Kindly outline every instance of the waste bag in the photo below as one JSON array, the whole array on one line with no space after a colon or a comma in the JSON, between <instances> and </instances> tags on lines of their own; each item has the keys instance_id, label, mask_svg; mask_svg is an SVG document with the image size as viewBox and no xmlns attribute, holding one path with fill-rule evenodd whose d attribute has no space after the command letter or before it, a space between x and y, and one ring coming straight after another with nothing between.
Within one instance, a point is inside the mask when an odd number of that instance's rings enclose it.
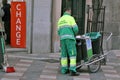
<instances>
[{"instance_id":1,"label":"waste bag","mask_svg":"<svg viewBox=\"0 0 120 80\"><path fill-rule=\"evenodd\" d=\"M101 48L100 43L101 36L100 32L89 32L91 33L86 33L85 36L89 36L91 38L92 42L93 55L94 54L100 54L100 46Z\"/></svg>"}]
</instances>

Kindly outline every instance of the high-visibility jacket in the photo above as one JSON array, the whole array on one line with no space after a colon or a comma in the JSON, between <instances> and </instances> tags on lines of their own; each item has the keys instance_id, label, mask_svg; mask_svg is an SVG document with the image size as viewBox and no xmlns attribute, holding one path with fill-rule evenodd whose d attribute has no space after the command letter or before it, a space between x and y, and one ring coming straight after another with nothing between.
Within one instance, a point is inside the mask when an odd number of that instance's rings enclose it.
<instances>
[{"instance_id":1,"label":"high-visibility jacket","mask_svg":"<svg viewBox=\"0 0 120 80\"><path fill-rule=\"evenodd\" d=\"M69 15L71 14L65 13L64 14L59 20L58 23L58 35L60 36L60 40L67 39L74 39L75 41L75 36L78 32L78 27L76 23L74 18L71 16Z\"/></svg>"}]
</instances>

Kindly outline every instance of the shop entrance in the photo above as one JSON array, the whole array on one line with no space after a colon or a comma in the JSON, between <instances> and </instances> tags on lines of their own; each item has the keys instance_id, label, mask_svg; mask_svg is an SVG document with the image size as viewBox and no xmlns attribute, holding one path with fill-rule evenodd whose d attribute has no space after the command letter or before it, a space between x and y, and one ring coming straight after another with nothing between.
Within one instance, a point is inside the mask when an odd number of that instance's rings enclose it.
<instances>
[{"instance_id":1,"label":"shop entrance","mask_svg":"<svg viewBox=\"0 0 120 80\"><path fill-rule=\"evenodd\" d=\"M2 0L4 15L2 18L2 19L4 23L5 33L6 33L5 38L5 43L6 43L5 47L7 51L7 52L12 51L26 51L26 4L25 6L26 2L22 0L20 1L21 0L17 1L11 0L6 1L8 0ZM7 5L4 5L5 4Z\"/></svg>"}]
</instances>

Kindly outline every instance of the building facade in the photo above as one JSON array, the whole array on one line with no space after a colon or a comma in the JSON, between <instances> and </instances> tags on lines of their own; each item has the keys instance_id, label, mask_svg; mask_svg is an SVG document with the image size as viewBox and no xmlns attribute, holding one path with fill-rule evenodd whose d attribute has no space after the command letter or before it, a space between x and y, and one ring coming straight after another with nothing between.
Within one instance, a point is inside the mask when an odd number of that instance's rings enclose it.
<instances>
[{"instance_id":1,"label":"building facade","mask_svg":"<svg viewBox=\"0 0 120 80\"><path fill-rule=\"evenodd\" d=\"M111 41L111 48L114 50L119 50L120 48L120 17L119 12L120 14L120 8L119 10L120 7L119 2L120 4L120 0L116 0L115 2L112 0L104 0L103 5L107 6L106 7L105 22L105 31L110 32L114 33L113 34Z\"/></svg>"},{"instance_id":2,"label":"building facade","mask_svg":"<svg viewBox=\"0 0 120 80\"><path fill-rule=\"evenodd\" d=\"M29 22L26 24L30 25L31 24L31 27L29 25L29 31L28 29L29 35L28 33L29 37L27 42L28 44L28 48L29 52L31 49L32 53L43 53L54 52L58 52L59 50L60 45L59 38L57 34L57 22L60 17L62 13L63 7L62 9L63 1L73 1L71 0L33 0L35 1L31 1L32 2L31 7L32 5L31 11L33 11L32 14L29 13L31 12L28 12L27 16L30 15L32 15L31 19L28 19L28 21L32 19L32 22ZM79 2L82 6L82 3L84 3L84 8L82 9L84 9L82 13L78 11L79 12L76 12L77 17L79 14L83 14L84 12L84 19L85 20L85 16L87 16L86 13L87 6L85 5L92 5L91 0L79 0ZM73 0L76 1L76 5L77 4L77 0ZM78 5L80 8L83 7ZM83 24L87 23L84 21L84 23ZM29 6L31 5L27 3ZM76 8L77 10L77 7L73 7ZM29 41L30 36L31 38ZM30 28L32 27L33 27L32 29ZM84 29L83 33L85 31ZM27 7L29 8L28 5ZM79 17L80 18L83 16ZM30 3L30 1L28 2ZM27 10L29 11L31 10ZM28 18L30 18L29 16ZM31 32L29 32L30 30ZM29 47L30 46L32 47Z\"/></svg>"},{"instance_id":3,"label":"building facade","mask_svg":"<svg viewBox=\"0 0 120 80\"><path fill-rule=\"evenodd\" d=\"M26 48L23 49L29 53L45 53L58 52L59 50L60 45L59 38L57 34L57 22L63 12L63 1L74 1L74 4L75 2L75 1L79 1L80 4L84 4L83 3L85 4L81 6L80 5L76 5L81 9L83 9L81 14L80 12L77 7L74 7L75 4L73 6L74 10L75 9L79 11L75 13L73 13L78 15L80 14L82 16L78 16L74 15L74 17L79 18L80 18L80 21L77 22L82 22L80 23L84 25L82 25L78 28L84 32L80 33L81 34L86 32L87 22L87 18L88 16L87 11L88 5L92 6L92 1L94 0L25 0L26 2L26 11L27 9L26 17L27 21L26 26L26 36L27 34L26 41ZM112 32L114 33L114 35L111 41L111 45L110 45L112 49L120 49L120 46L115 44L120 44L119 38L120 34L119 23L119 14L118 16L119 9L119 5L115 5L116 1L118 2L116 3L120 3L120 1L118 0L117 0L113 3L112 4L112 0L103 0L103 5L107 6L106 7L106 13L107 15L105 17L105 31ZM115 43L113 42L118 41ZM8 1L11 2L11 0ZM84 21L81 21L82 20Z\"/></svg>"}]
</instances>

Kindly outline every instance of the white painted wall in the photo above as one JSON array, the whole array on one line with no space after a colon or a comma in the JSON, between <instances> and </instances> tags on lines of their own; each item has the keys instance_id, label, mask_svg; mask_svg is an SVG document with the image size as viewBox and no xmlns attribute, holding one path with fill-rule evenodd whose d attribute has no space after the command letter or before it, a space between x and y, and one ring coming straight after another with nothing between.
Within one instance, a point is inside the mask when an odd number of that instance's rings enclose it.
<instances>
[{"instance_id":1,"label":"white painted wall","mask_svg":"<svg viewBox=\"0 0 120 80\"><path fill-rule=\"evenodd\" d=\"M32 49L33 53L46 53L50 52L51 46L51 6L52 0L34 0L34 11L33 26L33 40L32 38L33 42L32 45Z\"/></svg>"}]
</instances>

